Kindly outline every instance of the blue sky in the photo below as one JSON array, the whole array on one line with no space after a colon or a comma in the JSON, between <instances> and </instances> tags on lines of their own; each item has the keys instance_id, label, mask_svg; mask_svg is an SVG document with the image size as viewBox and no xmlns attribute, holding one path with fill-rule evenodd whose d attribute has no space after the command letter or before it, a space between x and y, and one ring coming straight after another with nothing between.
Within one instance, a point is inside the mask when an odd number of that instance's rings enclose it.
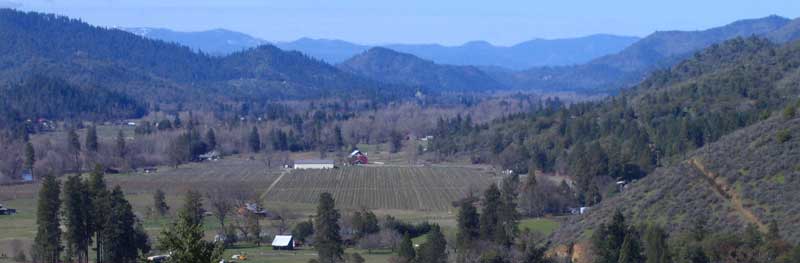
<instances>
[{"instance_id":1,"label":"blue sky","mask_svg":"<svg viewBox=\"0 0 800 263\"><path fill-rule=\"evenodd\" d=\"M453 45L473 40L485 40L495 44L508 45L534 38L557 38L581 36L598 33L644 36L658 30L694 30L723 25L739 19L762 17L773 14L793 18L800 17L800 1L796 0L601 0L529 0L525 1L419 0L392 1L342 0L294 0L286 1L264 0L0 0L0 7L14 7L18 9L60 14L78 18L96 25L130 27L161 27L185 31L192 31L223 28L244 32L271 41L293 40L302 37L341 39L354 42L371 44L382 43L437 43Z\"/></svg>"}]
</instances>

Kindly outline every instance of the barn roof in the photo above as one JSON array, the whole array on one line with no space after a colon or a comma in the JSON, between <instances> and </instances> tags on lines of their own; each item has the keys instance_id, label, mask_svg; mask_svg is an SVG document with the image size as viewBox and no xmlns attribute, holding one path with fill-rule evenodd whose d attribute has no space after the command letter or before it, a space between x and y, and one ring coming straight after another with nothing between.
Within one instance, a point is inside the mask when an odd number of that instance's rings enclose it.
<instances>
[{"instance_id":1,"label":"barn roof","mask_svg":"<svg viewBox=\"0 0 800 263\"><path fill-rule=\"evenodd\" d=\"M279 247L289 246L291 241L292 241L292 236L290 235L276 235L272 243L272 246Z\"/></svg>"},{"instance_id":2,"label":"barn roof","mask_svg":"<svg viewBox=\"0 0 800 263\"><path fill-rule=\"evenodd\" d=\"M310 159L308 160L295 160L294 163L295 164L334 164L334 160L320 159Z\"/></svg>"}]
</instances>

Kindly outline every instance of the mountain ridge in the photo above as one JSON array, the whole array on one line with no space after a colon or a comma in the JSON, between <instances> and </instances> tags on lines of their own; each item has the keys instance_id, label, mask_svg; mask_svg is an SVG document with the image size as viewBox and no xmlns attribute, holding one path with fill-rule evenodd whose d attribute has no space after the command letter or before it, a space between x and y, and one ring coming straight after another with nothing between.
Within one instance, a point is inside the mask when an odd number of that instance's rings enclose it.
<instances>
[{"instance_id":1,"label":"mountain ridge","mask_svg":"<svg viewBox=\"0 0 800 263\"><path fill-rule=\"evenodd\" d=\"M374 47L337 65L340 69L383 82L397 84L401 84L416 87L421 87L431 90L450 92L454 91L465 92L476 92L503 89L503 85L496 81L492 77L475 67L469 66L443 65L431 61L419 58L413 55L382 47Z\"/></svg>"}]
</instances>

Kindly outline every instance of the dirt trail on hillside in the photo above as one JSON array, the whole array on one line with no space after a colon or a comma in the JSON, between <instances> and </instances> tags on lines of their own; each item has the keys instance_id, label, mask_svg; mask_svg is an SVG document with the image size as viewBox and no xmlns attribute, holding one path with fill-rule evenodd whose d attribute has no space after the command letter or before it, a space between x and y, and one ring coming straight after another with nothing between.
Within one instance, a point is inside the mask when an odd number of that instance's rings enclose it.
<instances>
[{"instance_id":1,"label":"dirt trail on hillside","mask_svg":"<svg viewBox=\"0 0 800 263\"><path fill-rule=\"evenodd\" d=\"M767 229L766 225L750 210L744 207L742 200L738 193L730 186L724 178L708 170L700 160L696 158L689 159L689 161L704 177L713 187L716 192L731 203L734 209L748 222L756 225L760 231L766 233Z\"/></svg>"}]
</instances>

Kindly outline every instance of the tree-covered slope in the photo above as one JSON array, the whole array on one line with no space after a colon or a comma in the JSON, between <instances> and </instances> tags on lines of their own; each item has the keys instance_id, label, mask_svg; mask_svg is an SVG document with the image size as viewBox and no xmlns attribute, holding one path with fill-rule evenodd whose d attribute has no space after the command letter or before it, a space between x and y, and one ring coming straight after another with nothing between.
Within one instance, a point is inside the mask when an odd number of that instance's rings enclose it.
<instances>
[{"instance_id":1,"label":"tree-covered slope","mask_svg":"<svg viewBox=\"0 0 800 263\"><path fill-rule=\"evenodd\" d=\"M545 103L546 107L535 112L510 116L487 125L469 125L462 121L443 121L438 124L432 148L444 157L469 155L475 162L486 162L517 171L524 172L531 168L544 172L570 175L575 180L580 204L593 205L598 201L597 195L608 196L616 179L634 180L651 172L657 167L681 162L685 154L714 141L729 133L756 123L785 106L796 102L800 91L800 41L780 46L760 38L738 38L709 48L670 69L654 73L638 86L620 95L598 102L582 103L564 107L553 101Z\"/></svg>"},{"instance_id":2,"label":"tree-covered slope","mask_svg":"<svg viewBox=\"0 0 800 263\"><path fill-rule=\"evenodd\" d=\"M374 97L393 96L405 90L357 77L329 65L296 52L285 52L271 46L264 46L244 51L225 57L215 57L193 52L190 48L157 40L153 40L120 30L95 27L75 19L47 14L20 12L8 9L0 9L0 38L5 39L0 44L0 80L7 82L20 81L33 72L57 78L61 78L78 85L95 84L100 87L131 95L138 99L163 102L196 102L211 98L249 97L254 99L291 98L313 98L331 94L340 94L350 96ZM354 88L365 88L360 92L352 92Z\"/></svg>"},{"instance_id":3,"label":"tree-covered slope","mask_svg":"<svg viewBox=\"0 0 800 263\"><path fill-rule=\"evenodd\" d=\"M748 224L755 224L765 231L768 224L774 220L780 226L781 234L789 241L800 242L800 184L800 118L777 116L732 133L713 143L687 154L682 162L659 169L644 179L634 182L624 191L592 208L589 213L573 218L554 234L554 239L563 242L585 238L590 231L608 220L616 210L620 210L635 224L656 223L666 227L669 233L677 234L688 231L697 218L707 218L711 232L742 232Z\"/></svg>"},{"instance_id":4,"label":"tree-covered slope","mask_svg":"<svg viewBox=\"0 0 800 263\"><path fill-rule=\"evenodd\" d=\"M338 65L340 69L384 82L412 86L421 87L432 90L445 91L481 91L502 89L503 85L494 80L491 76L472 66L462 66L442 65L407 54L384 48L376 47L356 56Z\"/></svg>"}]
</instances>

